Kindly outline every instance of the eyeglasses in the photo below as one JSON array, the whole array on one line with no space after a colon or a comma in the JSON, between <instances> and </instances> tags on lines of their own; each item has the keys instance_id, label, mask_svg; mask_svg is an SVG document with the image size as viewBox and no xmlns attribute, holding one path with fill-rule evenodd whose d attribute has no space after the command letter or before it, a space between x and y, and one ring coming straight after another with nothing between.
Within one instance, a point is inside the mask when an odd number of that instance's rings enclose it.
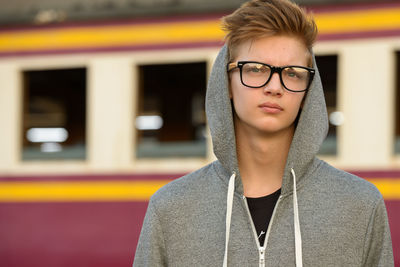
<instances>
[{"instance_id":1,"label":"eyeglasses","mask_svg":"<svg viewBox=\"0 0 400 267\"><path fill-rule=\"evenodd\" d=\"M229 72L234 69L239 67L241 83L245 86L252 88L260 88L265 86L269 82L271 78L274 73L278 73L280 78L281 83L285 89L294 92L301 92L306 91L309 87L315 74L315 70L311 68L300 66L289 66L277 67L273 66L263 63L251 61L239 61L235 63L227 63L227 71Z\"/></svg>"}]
</instances>

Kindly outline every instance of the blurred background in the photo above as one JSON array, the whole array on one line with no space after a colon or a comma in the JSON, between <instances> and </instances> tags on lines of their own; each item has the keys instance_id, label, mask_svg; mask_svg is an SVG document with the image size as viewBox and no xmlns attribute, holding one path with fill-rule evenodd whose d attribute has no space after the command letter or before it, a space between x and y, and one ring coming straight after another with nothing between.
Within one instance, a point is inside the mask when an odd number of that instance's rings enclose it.
<instances>
[{"instance_id":1,"label":"blurred background","mask_svg":"<svg viewBox=\"0 0 400 267\"><path fill-rule=\"evenodd\" d=\"M0 266L131 266L147 203L151 195L162 185L214 160L204 109L204 99L207 80L213 62L223 42L223 33L220 29L220 18L230 13L242 4L243 0L12 0L0 0ZM329 134L320 151L320 157L335 166L360 176L374 183L385 197L390 222L396 266L400 265L400 1L358 0L297 0L314 14L319 29L319 37L314 49L324 88L330 123Z\"/></svg>"}]
</instances>

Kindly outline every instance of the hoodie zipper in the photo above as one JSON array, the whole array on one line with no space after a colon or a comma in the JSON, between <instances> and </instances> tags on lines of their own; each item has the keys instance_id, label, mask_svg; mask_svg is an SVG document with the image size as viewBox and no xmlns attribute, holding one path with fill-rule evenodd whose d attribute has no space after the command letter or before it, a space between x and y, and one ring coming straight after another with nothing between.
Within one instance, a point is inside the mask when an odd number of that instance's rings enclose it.
<instances>
[{"instance_id":1,"label":"hoodie zipper","mask_svg":"<svg viewBox=\"0 0 400 267\"><path fill-rule=\"evenodd\" d=\"M263 246L261 247L257 234L251 214L248 205L247 201L245 196L243 195L242 199L243 199L246 209L248 215L251 222L251 225L254 237L258 248L259 254L259 267L265 267L265 253L270 232L271 227L275 216L276 210L282 197L283 196L279 196L279 197L273 211L270 221L265 238Z\"/></svg>"}]
</instances>

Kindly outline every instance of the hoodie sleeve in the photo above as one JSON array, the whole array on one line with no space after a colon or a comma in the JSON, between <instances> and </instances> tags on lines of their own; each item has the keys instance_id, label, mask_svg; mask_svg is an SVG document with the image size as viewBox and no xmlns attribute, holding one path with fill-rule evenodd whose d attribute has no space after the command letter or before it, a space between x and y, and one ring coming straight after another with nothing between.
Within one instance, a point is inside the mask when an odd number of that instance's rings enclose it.
<instances>
[{"instance_id":1,"label":"hoodie sleeve","mask_svg":"<svg viewBox=\"0 0 400 267\"><path fill-rule=\"evenodd\" d=\"M144 220L140 236L138 243L134 260L133 267L160 266L166 266L166 261L165 263L166 256L164 240L162 228L156 210L154 203L150 201Z\"/></svg>"},{"instance_id":2,"label":"hoodie sleeve","mask_svg":"<svg viewBox=\"0 0 400 267\"><path fill-rule=\"evenodd\" d=\"M389 225L388 222L387 214L383 198L381 197L377 203L372 213L367 231L364 245L364 249L363 266L381 266L390 267L394 266L393 252Z\"/></svg>"}]
</instances>

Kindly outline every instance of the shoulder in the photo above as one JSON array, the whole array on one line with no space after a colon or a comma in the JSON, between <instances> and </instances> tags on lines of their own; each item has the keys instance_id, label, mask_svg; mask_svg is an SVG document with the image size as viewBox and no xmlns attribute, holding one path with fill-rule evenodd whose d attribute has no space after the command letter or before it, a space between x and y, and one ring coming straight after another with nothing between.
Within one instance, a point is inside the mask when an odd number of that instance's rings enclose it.
<instances>
[{"instance_id":1,"label":"shoulder","mask_svg":"<svg viewBox=\"0 0 400 267\"><path fill-rule=\"evenodd\" d=\"M210 188L218 184L220 179L216 179L217 173L215 169L215 162L214 162L207 165L202 168L181 177L163 186L151 197L149 205L153 205L157 207L156 209L161 211L164 210L169 210L172 208L179 208L190 202L203 197L207 192L211 192Z\"/></svg>"},{"instance_id":2,"label":"shoulder","mask_svg":"<svg viewBox=\"0 0 400 267\"><path fill-rule=\"evenodd\" d=\"M319 184L318 186L322 187L331 192L343 197L347 197L351 199L362 201L366 204L369 203L373 205L382 199L382 195L374 184L362 178L350 173L340 169L334 167L323 161L320 161L314 175Z\"/></svg>"}]
</instances>

